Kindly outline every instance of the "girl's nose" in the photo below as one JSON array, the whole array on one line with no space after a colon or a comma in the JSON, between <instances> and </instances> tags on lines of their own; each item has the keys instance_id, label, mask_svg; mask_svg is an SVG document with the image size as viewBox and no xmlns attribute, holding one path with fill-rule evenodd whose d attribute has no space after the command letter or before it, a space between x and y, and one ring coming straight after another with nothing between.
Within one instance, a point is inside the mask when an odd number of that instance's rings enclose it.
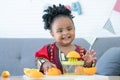
<instances>
[{"instance_id":1,"label":"girl's nose","mask_svg":"<svg viewBox=\"0 0 120 80\"><path fill-rule=\"evenodd\" d=\"M68 32L69 31L65 30L64 29L63 34L67 34Z\"/></svg>"}]
</instances>

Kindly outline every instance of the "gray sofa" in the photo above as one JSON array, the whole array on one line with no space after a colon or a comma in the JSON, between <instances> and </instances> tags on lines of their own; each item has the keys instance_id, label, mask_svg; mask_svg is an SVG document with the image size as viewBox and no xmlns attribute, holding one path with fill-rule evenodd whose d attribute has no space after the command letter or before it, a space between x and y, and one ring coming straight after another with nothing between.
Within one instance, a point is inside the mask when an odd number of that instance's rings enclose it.
<instances>
[{"instance_id":1,"label":"gray sofa","mask_svg":"<svg viewBox=\"0 0 120 80\"><path fill-rule=\"evenodd\" d=\"M25 74L23 72L23 68L34 68L35 66L34 53L38 50L44 45L50 43L54 41L53 39L41 38L0 38L0 75L3 70L7 70L12 74L10 75L16 76ZM109 49L113 47L120 47L120 37L110 37L108 38L97 38L97 41L96 39L94 46L93 44L93 48L96 52L97 53L96 56L99 62L100 57ZM85 40L81 38L76 38L73 43L75 43L83 46L87 49L89 49L90 44Z\"/></svg>"}]
</instances>

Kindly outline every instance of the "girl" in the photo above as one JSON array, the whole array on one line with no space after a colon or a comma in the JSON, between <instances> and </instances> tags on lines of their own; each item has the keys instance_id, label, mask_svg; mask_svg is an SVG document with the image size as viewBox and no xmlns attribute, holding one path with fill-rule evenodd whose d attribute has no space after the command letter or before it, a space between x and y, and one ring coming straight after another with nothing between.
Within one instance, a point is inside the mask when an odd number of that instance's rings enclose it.
<instances>
[{"instance_id":1,"label":"girl","mask_svg":"<svg viewBox=\"0 0 120 80\"><path fill-rule=\"evenodd\" d=\"M44 73L46 73L47 70L52 67L56 67L60 69L63 74L64 72L61 62L63 60L67 60L66 57L67 53L71 51L76 51L81 55L79 56L83 56L78 60L83 60L85 61L84 66L85 67L92 67L92 65L95 60L94 55L95 57L95 52L93 50L89 51L87 51L81 46L77 46L79 45L72 44L73 39L74 41L75 35L75 28L74 23L72 19L73 19L73 15L71 15L71 11L68 9L63 5L59 4L59 6L53 5L52 7L50 6L49 5L48 9L44 10L45 14L43 16L44 25L44 29L46 29L50 30L51 37L52 36L55 40L55 42L45 45L38 51L35 53L35 57L37 61L37 65L39 66L38 68Z\"/></svg>"}]
</instances>

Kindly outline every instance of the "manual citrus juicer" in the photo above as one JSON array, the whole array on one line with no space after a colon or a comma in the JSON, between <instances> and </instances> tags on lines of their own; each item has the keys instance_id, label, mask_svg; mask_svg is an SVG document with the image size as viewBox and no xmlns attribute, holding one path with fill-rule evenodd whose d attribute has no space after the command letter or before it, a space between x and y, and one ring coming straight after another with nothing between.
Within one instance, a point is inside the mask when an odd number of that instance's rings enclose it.
<instances>
[{"instance_id":1,"label":"manual citrus juicer","mask_svg":"<svg viewBox=\"0 0 120 80\"><path fill-rule=\"evenodd\" d=\"M76 68L79 66L83 67L82 66L84 65L84 61L80 60L79 62L78 59L79 58L81 57L79 53L75 51L72 51L68 53L66 57L68 60L66 61L61 61L62 65L63 65L63 69L65 69L64 73L65 75L68 74L66 75L73 74L79 74L77 73L76 72Z\"/></svg>"}]
</instances>

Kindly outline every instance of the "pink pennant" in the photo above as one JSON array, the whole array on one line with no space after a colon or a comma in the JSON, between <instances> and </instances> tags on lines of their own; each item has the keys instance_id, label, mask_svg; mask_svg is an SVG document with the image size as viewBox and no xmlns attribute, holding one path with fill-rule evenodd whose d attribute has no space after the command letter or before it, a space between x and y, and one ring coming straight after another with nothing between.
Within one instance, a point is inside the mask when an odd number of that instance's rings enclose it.
<instances>
[{"instance_id":1,"label":"pink pennant","mask_svg":"<svg viewBox=\"0 0 120 80\"><path fill-rule=\"evenodd\" d=\"M70 5L65 5L65 6L68 10L72 10L71 9Z\"/></svg>"},{"instance_id":2,"label":"pink pennant","mask_svg":"<svg viewBox=\"0 0 120 80\"><path fill-rule=\"evenodd\" d=\"M115 11L120 12L120 0L117 0L116 5L115 3L114 9Z\"/></svg>"}]
</instances>

